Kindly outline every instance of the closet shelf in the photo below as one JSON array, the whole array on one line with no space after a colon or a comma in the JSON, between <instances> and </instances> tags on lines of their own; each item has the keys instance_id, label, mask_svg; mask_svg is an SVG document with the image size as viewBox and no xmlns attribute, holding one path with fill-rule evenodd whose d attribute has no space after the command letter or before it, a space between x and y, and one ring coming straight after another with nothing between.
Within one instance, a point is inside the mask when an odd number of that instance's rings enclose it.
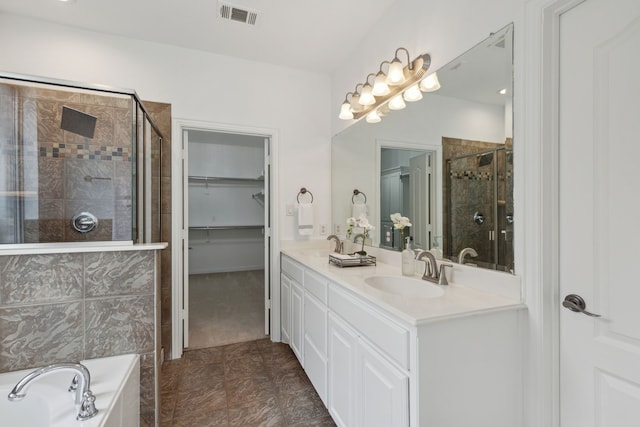
<instances>
[{"instance_id":1,"label":"closet shelf","mask_svg":"<svg viewBox=\"0 0 640 427\"><path fill-rule=\"evenodd\" d=\"M264 228L264 225L223 225L219 226L189 226L189 230L220 230L241 229L260 229Z\"/></svg>"}]
</instances>

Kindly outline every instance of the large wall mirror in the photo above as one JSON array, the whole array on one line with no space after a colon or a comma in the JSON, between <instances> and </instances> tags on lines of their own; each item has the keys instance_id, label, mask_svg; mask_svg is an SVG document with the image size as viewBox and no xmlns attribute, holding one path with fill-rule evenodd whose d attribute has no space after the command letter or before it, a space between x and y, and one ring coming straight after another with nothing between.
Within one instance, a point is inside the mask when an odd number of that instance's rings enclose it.
<instances>
[{"instance_id":1,"label":"large wall mirror","mask_svg":"<svg viewBox=\"0 0 640 427\"><path fill-rule=\"evenodd\" d=\"M456 262L463 249L471 248L478 256L466 258L465 263L514 273L513 238L513 161L512 150L513 26L509 24L437 71L441 87L438 91L426 93L420 101L408 103L405 109L391 112L376 124L359 121L335 136L332 143L332 210L333 231L343 238L347 218L365 213L369 222L376 227L367 243L389 250L401 250L399 233L393 229L389 214L397 212L410 218L412 225L410 232L414 248L426 250L438 246L446 258Z\"/></svg>"}]
</instances>

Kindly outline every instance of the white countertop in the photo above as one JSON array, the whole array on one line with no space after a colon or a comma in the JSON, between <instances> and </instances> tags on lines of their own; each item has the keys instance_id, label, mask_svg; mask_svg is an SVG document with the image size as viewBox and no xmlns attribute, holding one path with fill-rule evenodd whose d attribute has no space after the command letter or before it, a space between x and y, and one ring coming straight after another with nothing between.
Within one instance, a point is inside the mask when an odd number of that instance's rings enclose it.
<instances>
[{"instance_id":1,"label":"white countertop","mask_svg":"<svg viewBox=\"0 0 640 427\"><path fill-rule=\"evenodd\" d=\"M366 284L364 279L371 276L401 276L399 252L397 263L392 264L383 262L378 257L376 266L351 267L340 268L328 262L329 251L325 242L308 247L298 244L290 245L282 244L281 252L355 293L410 325L417 326L425 323L495 311L522 309L527 308L520 300L520 282L517 276L494 272L490 274L477 268L454 265L453 271L448 272L449 286L441 286L445 294L439 297L417 299L400 296L378 290ZM422 271L416 273L415 278L420 279ZM370 252L377 252L375 248L366 248ZM393 261L385 256L387 262ZM460 283L455 281L460 278Z\"/></svg>"}]
</instances>

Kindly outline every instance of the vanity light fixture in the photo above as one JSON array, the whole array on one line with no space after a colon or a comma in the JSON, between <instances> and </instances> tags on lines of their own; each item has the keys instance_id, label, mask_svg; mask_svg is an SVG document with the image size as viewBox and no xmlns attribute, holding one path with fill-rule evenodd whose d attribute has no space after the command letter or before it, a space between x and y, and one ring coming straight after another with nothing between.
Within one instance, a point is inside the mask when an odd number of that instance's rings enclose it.
<instances>
[{"instance_id":1,"label":"vanity light fixture","mask_svg":"<svg viewBox=\"0 0 640 427\"><path fill-rule=\"evenodd\" d=\"M420 87L421 91L426 92L431 92L436 91L441 88L436 71L423 79L420 83Z\"/></svg>"},{"instance_id":2,"label":"vanity light fixture","mask_svg":"<svg viewBox=\"0 0 640 427\"><path fill-rule=\"evenodd\" d=\"M372 111L368 113L365 120L369 123L379 123L381 120L381 118L378 112L378 110L372 110Z\"/></svg>"},{"instance_id":3,"label":"vanity light fixture","mask_svg":"<svg viewBox=\"0 0 640 427\"><path fill-rule=\"evenodd\" d=\"M367 77L366 82L363 87L359 99L359 103L364 106L373 105L376 101L374 96L372 92L373 88L368 81L370 76L376 76L373 74L369 74Z\"/></svg>"},{"instance_id":4,"label":"vanity light fixture","mask_svg":"<svg viewBox=\"0 0 640 427\"><path fill-rule=\"evenodd\" d=\"M424 81L431 62L430 54L422 54L411 61L408 50L401 47L396 50L392 61L383 61L377 74L370 73L366 78L364 83L358 83L353 92L348 92L341 107L339 118L344 120L359 119L365 116L368 123L378 123L389 110L398 110L406 107L405 101L412 102L420 100L423 96L421 92L432 91L440 88L435 72L428 76L429 82ZM405 52L407 57L407 65L403 63L398 56L400 52ZM386 75L383 70L384 64L388 64L388 69ZM373 86L370 82L373 75Z\"/></svg>"}]
</instances>

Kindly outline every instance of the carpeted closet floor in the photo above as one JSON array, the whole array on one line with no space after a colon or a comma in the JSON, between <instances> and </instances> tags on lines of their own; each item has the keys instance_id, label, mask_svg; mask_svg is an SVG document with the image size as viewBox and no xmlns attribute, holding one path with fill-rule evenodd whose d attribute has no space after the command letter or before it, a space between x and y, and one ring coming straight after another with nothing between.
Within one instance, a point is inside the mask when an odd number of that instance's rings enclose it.
<instances>
[{"instance_id":1,"label":"carpeted closet floor","mask_svg":"<svg viewBox=\"0 0 640 427\"><path fill-rule=\"evenodd\" d=\"M213 347L265 338L264 323L264 270L251 270L253 271L230 272L189 275L189 350Z\"/></svg>"}]
</instances>

